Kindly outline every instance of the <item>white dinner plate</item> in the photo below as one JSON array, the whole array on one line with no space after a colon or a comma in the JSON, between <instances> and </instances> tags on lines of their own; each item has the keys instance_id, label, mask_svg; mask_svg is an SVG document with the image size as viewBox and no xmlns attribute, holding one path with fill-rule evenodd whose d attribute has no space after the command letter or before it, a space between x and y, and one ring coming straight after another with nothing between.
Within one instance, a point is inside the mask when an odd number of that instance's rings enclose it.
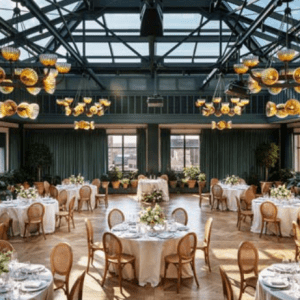
<instances>
[{"instance_id":1,"label":"white dinner plate","mask_svg":"<svg viewBox=\"0 0 300 300\"><path fill-rule=\"evenodd\" d=\"M161 233L158 235L156 236L161 239L166 239L173 238L174 237L174 233L170 233L166 232L165 233Z\"/></svg>"},{"instance_id":2,"label":"white dinner plate","mask_svg":"<svg viewBox=\"0 0 300 300\"><path fill-rule=\"evenodd\" d=\"M21 290L25 292L32 292L39 291L47 287L48 283L49 282L43 281L41 281L39 286L33 287L34 286L30 287L30 285L31 281L26 281L21 284Z\"/></svg>"},{"instance_id":3,"label":"white dinner plate","mask_svg":"<svg viewBox=\"0 0 300 300\"><path fill-rule=\"evenodd\" d=\"M281 278L277 278L273 276L271 276L263 279L263 283L267 286L273 288L280 289L284 289L289 287L289 283L288 280L285 280Z\"/></svg>"},{"instance_id":4,"label":"white dinner plate","mask_svg":"<svg viewBox=\"0 0 300 300\"><path fill-rule=\"evenodd\" d=\"M135 239L140 238L140 235L136 233L132 233L128 232L129 233L125 233L120 237L124 238L129 239Z\"/></svg>"},{"instance_id":5,"label":"white dinner plate","mask_svg":"<svg viewBox=\"0 0 300 300\"><path fill-rule=\"evenodd\" d=\"M4 286L0 286L0 294L5 293L7 293L9 291L10 287L6 285L2 285Z\"/></svg>"},{"instance_id":6,"label":"white dinner plate","mask_svg":"<svg viewBox=\"0 0 300 300\"><path fill-rule=\"evenodd\" d=\"M31 266L26 265L23 267L22 268L22 272L24 273L28 273L30 274L34 272L40 272L45 270L45 266L44 265L40 265L36 264L38 265L29 265Z\"/></svg>"}]
</instances>

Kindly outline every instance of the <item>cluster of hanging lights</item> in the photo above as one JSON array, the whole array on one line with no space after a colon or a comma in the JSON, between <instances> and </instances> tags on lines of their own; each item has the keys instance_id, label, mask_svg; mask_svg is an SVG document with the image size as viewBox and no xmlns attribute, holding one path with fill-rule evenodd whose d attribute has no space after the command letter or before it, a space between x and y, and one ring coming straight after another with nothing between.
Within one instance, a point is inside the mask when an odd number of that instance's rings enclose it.
<instances>
[{"instance_id":1,"label":"cluster of hanging lights","mask_svg":"<svg viewBox=\"0 0 300 300\"><path fill-rule=\"evenodd\" d=\"M229 121L227 122L223 120L218 122L212 121L211 126L212 124L212 129L224 130L225 129L232 129L232 121Z\"/></svg>"}]
</instances>

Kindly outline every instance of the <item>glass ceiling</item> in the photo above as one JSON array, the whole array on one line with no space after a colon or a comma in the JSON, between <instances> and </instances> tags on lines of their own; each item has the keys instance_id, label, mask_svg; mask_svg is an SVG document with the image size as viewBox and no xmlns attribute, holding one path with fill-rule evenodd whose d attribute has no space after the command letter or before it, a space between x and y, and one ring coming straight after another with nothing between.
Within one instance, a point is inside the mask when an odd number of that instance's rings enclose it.
<instances>
[{"instance_id":1,"label":"glass ceiling","mask_svg":"<svg viewBox=\"0 0 300 300\"><path fill-rule=\"evenodd\" d=\"M117 7L114 1L106 1L102 0L92 1L92 9L87 8L84 0L31 0L34 8L30 5L20 6L21 14L19 19L12 18L16 3L10 0L0 1L0 14L2 19L12 31L18 30L24 34L25 38L19 39L4 27L0 25L0 47L10 44L14 44L22 49L21 60L27 60L31 55L23 48L28 46L28 51L51 52L59 53L61 60L72 59L80 63L73 53L69 53L71 47L78 56L82 58L93 68L101 70L101 66L118 70L119 64L131 66L139 63L143 67L148 64L161 65L186 65L201 71L202 66L210 64L214 66L219 60L224 55L234 47L236 42L242 36L271 1L269 0L246 1L246 6L242 9L245 0L232 0L222 1L221 6L214 9L222 11L223 21L218 21L220 13L211 13L206 1L201 1L200 8L195 10L194 0L185 0L185 7L162 6L163 13L163 37L156 37L154 46L150 41L150 37L140 37L141 21L141 6L139 0L123 2L122 7ZM285 5L276 8L272 14L268 16L252 35L238 51L241 56L268 46L277 41L281 22L284 13ZM295 0L289 4L292 9L292 16L297 26L300 15L300 1ZM44 15L50 22L52 29L37 16ZM54 29L63 39L64 43L51 33ZM293 46L296 50L300 51L299 45L296 41ZM39 13L34 15L33 9Z\"/></svg>"}]
</instances>

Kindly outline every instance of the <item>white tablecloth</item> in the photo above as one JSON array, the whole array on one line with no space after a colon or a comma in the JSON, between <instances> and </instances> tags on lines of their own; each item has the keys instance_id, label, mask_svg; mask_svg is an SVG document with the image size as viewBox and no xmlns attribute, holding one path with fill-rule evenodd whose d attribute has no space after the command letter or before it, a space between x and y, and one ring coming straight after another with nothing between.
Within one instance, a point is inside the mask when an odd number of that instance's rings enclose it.
<instances>
[{"instance_id":1,"label":"white tablecloth","mask_svg":"<svg viewBox=\"0 0 300 300\"><path fill-rule=\"evenodd\" d=\"M138 181L137 194L137 200L140 201L142 200L142 197L144 193L151 193L155 190L160 190L162 191L163 201L169 201L169 196L168 183L166 180L159 178L157 179L141 179Z\"/></svg>"},{"instance_id":2,"label":"white tablecloth","mask_svg":"<svg viewBox=\"0 0 300 300\"><path fill-rule=\"evenodd\" d=\"M276 203L274 202L278 209L278 213L277 217L281 219L281 230L282 236L288 236L292 235L292 222L297 220L297 214L300 207L300 200L293 200L291 204L285 201L281 201ZM254 214L253 222L252 224L251 231L256 233L260 233L261 229L261 222L262 222L260 210L260 205L265 201L271 199L258 198L252 201L252 210ZM268 224L268 231L270 232L276 233L276 229L272 224Z\"/></svg>"},{"instance_id":3,"label":"white tablecloth","mask_svg":"<svg viewBox=\"0 0 300 300\"><path fill-rule=\"evenodd\" d=\"M25 204L24 201L14 200L13 199L12 203L6 204L3 201L0 205L0 214L7 212L13 220L13 229L14 235L19 235L23 236L25 225L25 220L27 220L27 210L30 205L29 203ZM59 206L57 200L53 199L51 203L42 201L39 202L45 206L45 212L43 220L44 230L46 234L55 232L55 216L59 210Z\"/></svg>"},{"instance_id":4,"label":"white tablecloth","mask_svg":"<svg viewBox=\"0 0 300 300\"><path fill-rule=\"evenodd\" d=\"M272 266L267 268L261 271L259 275L259 279L257 283L255 296L255 300L280 300L278 299L287 300L298 300L300 296L300 292L299 291L297 297L293 296L290 288L284 289L279 289L270 287L264 283L270 275L272 279L274 275L275 276L277 277L279 276L272 271L270 270L273 270L274 265ZM289 274L285 274L282 276L290 276ZM276 264L279 265L281 264Z\"/></svg>"},{"instance_id":5,"label":"white tablecloth","mask_svg":"<svg viewBox=\"0 0 300 300\"><path fill-rule=\"evenodd\" d=\"M177 253L177 246L180 239L187 234L187 231L177 231L174 237L170 239L161 239L157 237L148 237L148 236L135 239L122 238L122 232L112 232L120 238L123 248L123 253L134 255L136 258L136 272L138 280L140 286L144 286L149 282L153 288L160 283L160 278L164 276L164 257L168 255ZM124 267L122 275L124 279L133 279L133 273L132 268L129 264ZM177 278L177 271L175 265L169 264L167 272L167 278ZM183 268L182 277L192 277L193 275L191 268L187 264Z\"/></svg>"},{"instance_id":6,"label":"white tablecloth","mask_svg":"<svg viewBox=\"0 0 300 300\"><path fill-rule=\"evenodd\" d=\"M227 199L227 205L229 210L232 211L237 211L236 197L240 198L245 192L249 187L248 185L238 185L232 186L230 185L220 184L223 190L223 197L224 195ZM226 209L226 207L223 203L223 208L221 204L220 205L220 209ZM217 204L217 202L215 202L215 207Z\"/></svg>"},{"instance_id":7,"label":"white tablecloth","mask_svg":"<svg viewBox=\"0 0 300 300\"><path fill-rule=\"evenodd\" d=\"M56 187L58 190L58 192L65 190L67 191L67 210L69 207L69 203L74 195L75 197L75 207L73 208L77 209L78 207L78 200L80 197L79 192L80 188L84 185L77 185L79 186L73 185L57 185ZM92 191L91 198L91 205L93 209L95 206L95 196L97 193L97 187L94 185L88 184L89 188L90 186ZM87 203L85 203L87 202L83 203L82 210L88 210Z\"/></svg>"}]
</instances>

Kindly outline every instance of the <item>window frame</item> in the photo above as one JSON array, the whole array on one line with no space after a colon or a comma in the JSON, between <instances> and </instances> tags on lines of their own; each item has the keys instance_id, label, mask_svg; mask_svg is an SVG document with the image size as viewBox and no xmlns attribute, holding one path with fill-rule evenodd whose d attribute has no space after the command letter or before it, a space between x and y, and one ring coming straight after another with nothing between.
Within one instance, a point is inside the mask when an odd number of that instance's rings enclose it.
<instances>
[{"instance_id":1,"label":"window frame","mask_svg":"<svg viewBox=\"0 0 300 300\"><path fill-rule=\"evenodd\" d=\"M107 135L107 139L109 139L109 136L122 136L122 146L120 147L109 146L108 142L107 144L108 154L110 148L113 149L121 149L122 151L122 166L120 171L125 174L131 172L127 170L124 170L124 149L136 149L136 161L137 159L137 155L138 153L137 148L138 150L138 146L137 141L136 143L136 147L128 147L124 145L124 137L127 136L136 136L136 141L138 137L137 134L124 134L120 133L122 134L109 134ZM109 157L107 158L108 162L108 167L109 165ZM136 169L138 169L137 167ZM110 171L109 169L108 171Z\"/></svg>"},{"instance_id":2,"label":"window frame","mask_svg":"<svg viewBox=\"0 0 300 300\"><path fill-rule=\"evenodd\" d=\"M4 133L6 137L5 142L6 143L5 148L5 169L3 173L1 173L0 171L0 174L4 174L6 172L8 172L9 168L9 128L0 127L0 133Z\"/></svg>"}]
</instances>

